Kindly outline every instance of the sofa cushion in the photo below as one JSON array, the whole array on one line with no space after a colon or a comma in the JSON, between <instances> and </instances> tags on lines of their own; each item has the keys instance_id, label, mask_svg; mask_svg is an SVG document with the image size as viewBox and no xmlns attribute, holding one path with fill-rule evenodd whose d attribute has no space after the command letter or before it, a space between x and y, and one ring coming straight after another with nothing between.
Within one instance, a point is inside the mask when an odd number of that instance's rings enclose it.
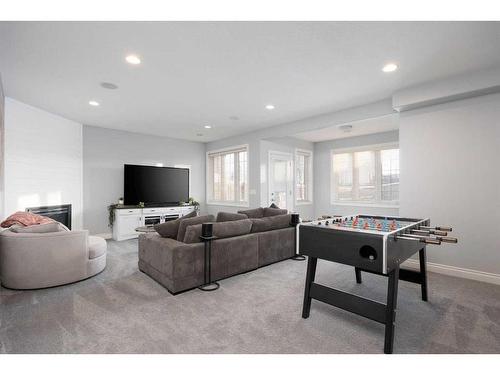
<instances>
[{"instance_id":1,"label":"sofa cushion","mask_svg":"<svg viewBox=\"0 0 500 375\"><path fill-rule=\"evenodd\" d=\"M252 221L252 225L251 232L253 233L262 232L279 229L286 228L290 225L291 217L290 213L285 215L279 215L267 217L262 218L250 219Z\"/></svg>"},{"instance_id":2,"label":"sofa cushion","mask_svg":"<svg viewBox=\"0 0 500 375\"><path fill-rule=\"evenodd\" d=\"M10 231L17 233L45 233L58 232L64 230L63 227L65 228L63 225L57 222L52 222L50 223L26 226L23 226L16 224L10 227Z\"/></svg>"},{"instance_id":3,"label":"sofa cushion","mask_svg":"<svg viewBox=\"0 0 500 375\"><path fill-rule=\"evenodd\" d=\"M213 225L213 235L219 238L223 238L234 237L248 234L251 232L252 224L251 219L244 219L242 220L230 221L215 223ZM190 225L186 230L186 232L183 243L194 243L201 242L199 238L201 236L202 228L202 224L195 225Z\"/></svg>"},{"instance_id":4,"label":"sofa cushion","mask_svg":"<svg viewBox=\"0 0 500 375\"><path fill-rule=\"evenodd\" d=\"M210 222L214 222L215 220L214 216L212 215L207 215L203 216L195 217L192 218L184 219L180 221L179 228L177 236L177 241L183 241L185 236L186 230L188 226L199 224Z\"/></svg>"},{"instance_id":5,"label":"sofa cushion","mask_svg":"<svg viewBox=\"0 0 500 375\"><path fill-rule=\"evenodd\" d=\"M264 209L264 217L267 217L281 215L285 215L288 213L287 209L284 209L267 207L265 208Z\"/></svg>"},{"instance_id":6,"label":"sofa cushion","mask_svg":"<svg viewBox=\"0 0 500 375\"><path fill-rule=\"evenodd\" d=\"M257 208L248 210L241 210L237 213L244 214L249 218L262 218L264 215L264 209L261 207Z\"/></svg>"},{"instance_id":7,"label":"sofa cushion","mask_svg":"<svg viewBox=\"0 0 500 375\"><path fill-rule=\"evenodd\" d=\"M239 220L246 219L248 218L247 215L240 213L220 212L217 215L216 222L223 222Z\"/></svg>"},{"instance_id":8,"label":"sofa cushion","mask_svg":"<svg viewBox=\"0 0 500 375\"><path fill-rule=\"evenodd\" d=\"M89 236L88 239L89 255L89 259L92 259L97 258L105 254L107 249L107 244L105 240L103 238L94 236Z\"/></svg>"},{"instance_id":9,"label":"sofa cushion","mask_svg":"<svg viewBox=\"0 0 500 375\"><path fill-rule=\"evenodd\" d=\"M255 234L259 240L259 267L292 257L295 253L295 237L296 233L294 227L290 227L281 229L263 232Z\"/></svg>"},{"instance_id":10,"label":"sofa cushion","mask_svg":"<svg viewBox=\"0 0 500 375\"><path fill-rule=\"evenodd\" d=\"M0 224L0 226L4 228L8 228L16 224L23 226L29 226L39 224L43 224L55 222L56 221L50 218L28 212L19 211L11 215Z\"/></svg>"},{"instance_id":11,"label":"sofa cushion","mask_svg":"<svg viewBox=\"0 0 500 375\"><path fill-rule=\"evenodd\" d=\"M161 236L167 238L172 238L176 239L178 234L180 223L183 220L191 218L196 217L196 211L192 211L192 212L175 220L173 220L163 223L154 225L155 231Z\"/></svg>"}]
</instances>

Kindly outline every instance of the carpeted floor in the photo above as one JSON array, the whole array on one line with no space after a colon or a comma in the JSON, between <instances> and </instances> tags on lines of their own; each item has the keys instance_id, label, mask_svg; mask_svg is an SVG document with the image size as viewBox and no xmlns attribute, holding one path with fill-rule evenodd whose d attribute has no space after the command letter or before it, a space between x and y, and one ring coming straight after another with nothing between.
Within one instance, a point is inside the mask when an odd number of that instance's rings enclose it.
<instances>
[{"instance_id":1,"label":"carpeted floor","mask_svg":"<svg viewBox=\"0 0 500 375\"><path fill-rule=\"evenodd\" d=\"M301 311L306 263L288 260L221 281L221 288L215 292L203 292L196 289L174 296L137 269L137 240L121 242L109 241L108 264L106 270L94 278L66 286L34 291L16 291L0 288L0 353L383 353L384 326L313 300L310 319L301 319ZM419 286L405 282L400 282L395 340L395 353L500 353L500 286L433 274L429 274L430 302L421 302ZM353 268L319 261L316 281L384 301L387 279L364 273L364 284L356 285Z\"/></svg>"}]
</instances>

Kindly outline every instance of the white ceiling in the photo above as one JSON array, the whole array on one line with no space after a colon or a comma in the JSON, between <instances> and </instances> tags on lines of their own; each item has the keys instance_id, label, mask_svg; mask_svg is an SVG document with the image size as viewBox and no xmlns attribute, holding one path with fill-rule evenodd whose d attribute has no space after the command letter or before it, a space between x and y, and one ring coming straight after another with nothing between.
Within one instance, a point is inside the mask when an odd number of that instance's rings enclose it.
<instances>
[{"instance_id":1,"label":"white ceiling","mask_svg":"<svg viewBox=\"0 0 500 375\"><path fill-rule=\"evenodd\" d=\"M352 127L348 133L341 129L341 125L332 126L310 131L295 134L293 137L312 142L319 142L329 140L351 137L397 130L399 129L399 120L398 122L399 113L355 122L342 125L351 125Z\"/></svg>"},{"instance_id":2,"label":"white ceiling","mask_svg":"<svg viewBox=\"0 0 500 375\"><path fill-rule=\"evenodd\" d=\"M0 22L0 69L6 95L84 124L206 142L389 97L396 89L451 75L500 65L500 22L490 22L160 22ZM129 53L138 53L144 62L139 66L130 66L123 59ZM393 74L381 73L381 67L388 61L395 61L401 68ZM104 81L118 84L119 90L105 90L98 85ZM92 108L87 102L92 99L99 101L102 106ZM268 102L277 106L273 112L263 108ZM208 123L214 128L207 130L202 127ZM237 116L240 120L231 120L230 116Z\"/></svg>"}]
</instances>

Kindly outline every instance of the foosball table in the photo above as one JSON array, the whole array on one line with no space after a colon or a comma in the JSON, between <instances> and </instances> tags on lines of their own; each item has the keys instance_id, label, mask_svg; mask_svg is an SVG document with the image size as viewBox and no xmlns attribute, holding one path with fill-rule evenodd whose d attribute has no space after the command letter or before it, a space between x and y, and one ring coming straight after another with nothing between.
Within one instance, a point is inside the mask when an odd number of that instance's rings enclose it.
<instances>
[{"instance_id":1,"label":"foosball table","mask_svg":"<svg viewBox=\"0 0 500 375\"><path fill-rule=\"evenodd\" d=\"M402 280L420 284L422 299L427 302L426 245L439 245L443 243L457 243L458 239L447 235L453 229L449 227L430 227L430 219L418 219L395 217L355 215L339 217L328 217L299 225L299 254L308 256L302 318L309 318L312 298L376 321L385 325L384 353L393 353L393 348L398 285L398 281ZM386 304L322 285L314 282L318 258L353 266L357 284L362 282L361 271L389 277ZM420 271L400 269L401 263L419 252Z\"/></svg>"}]
</instances>

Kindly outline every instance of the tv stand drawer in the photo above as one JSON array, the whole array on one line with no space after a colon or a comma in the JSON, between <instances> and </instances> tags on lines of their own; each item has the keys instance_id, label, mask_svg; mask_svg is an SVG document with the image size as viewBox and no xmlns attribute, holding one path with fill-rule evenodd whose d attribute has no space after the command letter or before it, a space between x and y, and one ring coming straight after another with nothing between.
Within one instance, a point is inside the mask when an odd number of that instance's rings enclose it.
<instances>
[{"instance_id":1,"label":"tv stand drawer","mask_svg":"<svg viewBox=\"0 0 500 375\"><path fill-rule=\"evenodd\" d=\"M142 212L145 214L156 214L163 213L165 209L163 208L143 208Z\"/></svg>"},{"instance_id":2,"label":"tv stand drawer","mask_svg":"<svg viewBox=\"0 0 500 375\"><path fill-rule=\"evenodd\" d=\"M141 209L118 209L117 211L116 209L116 214L119 216L138 215L141 215Z\"/></svg>"}]
</instances>

